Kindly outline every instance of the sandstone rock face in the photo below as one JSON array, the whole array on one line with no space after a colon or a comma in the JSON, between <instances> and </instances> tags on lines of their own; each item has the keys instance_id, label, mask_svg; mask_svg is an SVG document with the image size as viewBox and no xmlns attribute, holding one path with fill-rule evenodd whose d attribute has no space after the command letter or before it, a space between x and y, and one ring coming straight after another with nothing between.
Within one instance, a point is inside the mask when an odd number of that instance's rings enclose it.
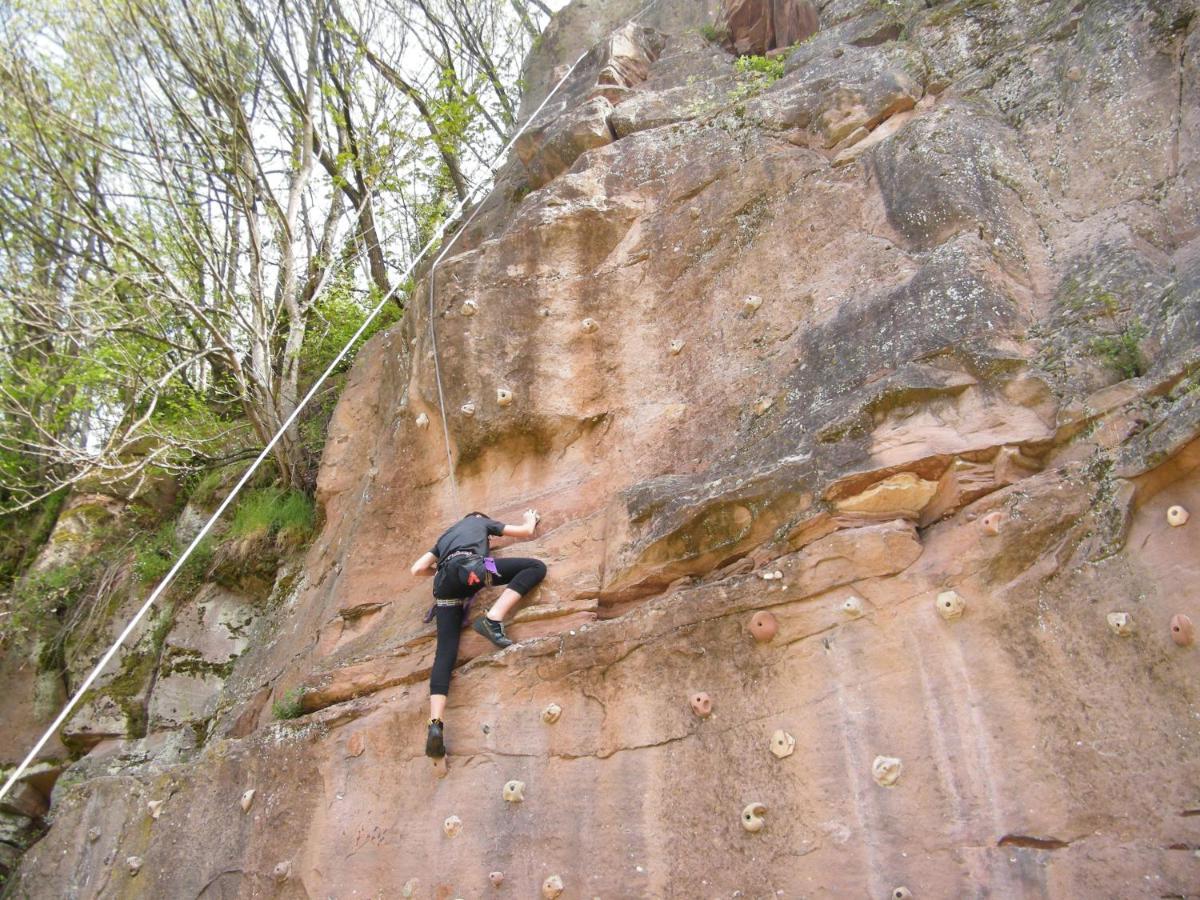
<instances>
[{"instance_id":1,"label":"sandstone rock face","mask_svg":"<svg viewBox=\"0 0 1200 900\"><path fill-rule=\"evenodd\" d=\"M778 82L746 86L729 57L697 37L716 4L663 0L628 30L637 2L568 6L531 62L527 114L545 96L551 71L592 50L535 124L541 142L509 162L436 276L434 323L421 305L362 349L331 423L318 489L326 525L300 569L281 576L240 637L179 632L177 647L233 659L226 679L199 703L209 725L106 735L55 787L51 830L26 853L14 877L18 896L490 896L493 870L516 895L534 896L552 875L583 897L835 896L1164 897L1196 891L1200 654L1172 642L1172 618L1200 615L1186 589L1200 579L1200 529L1168 524L1169 508L1200 509L1200 263L1196 6L1193 2L1060 4L829 0L818 33L789 54ZM451 520L475 508L512 522L530 505L544 514L538 537L496 551L546 560L550 574L514 618L505 652L465 631L446 714L447 764L439 780L422 754L434 631L421 621L430 586L407 569ZM436 326L460 510L449 482L429 338ZM970 606L963 616L944 622L935 599L951 589ZM875 784L875 757L904 761L890 788ZM770 611L778 630L758 644L746 623ZM797 738L785 760L767 756L777 730ZM535 786L518 805L502 799L509 780ZM1107 613L1124 611L1136 628L1115 636ZM275 721L271 710L292 696L299 716ZM261 798L243 815L236 801L251 784ZM171 799L149 830L145 802ZM690 705L702 691L713 703L703 718ZM452 815L466 823L452 839L442 829ZM136 883L119 862L143 859Z\"/></svg>"},{"instance_id":2,"label":"sandstone rock face","mask_svg":"<svg viewBox=\"0 0 1200 900\"><path fill-rule=\"evenodd\" d=\"M785 48L804 40L817 31L819 15L817 5L809 0L724 0L717 25L728 33L728 40L736 53L762 55L779 48Z\"/></svg>"}]
</instances>

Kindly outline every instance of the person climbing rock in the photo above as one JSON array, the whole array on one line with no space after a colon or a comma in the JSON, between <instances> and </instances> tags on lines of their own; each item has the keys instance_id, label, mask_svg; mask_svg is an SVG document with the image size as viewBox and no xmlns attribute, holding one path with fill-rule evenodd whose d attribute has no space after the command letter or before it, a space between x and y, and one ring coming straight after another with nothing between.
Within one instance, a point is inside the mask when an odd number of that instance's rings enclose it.
<instances>
[{"instance_id":1,"label":"person climbing rock","mask_svg":"<svg viewBox=\"0 0 1200 900\"><path fill-rule=\"evenodd\" d=\"M413 565L411 571L415 576L433 576L434 604L424 620L436 619L437 641L430 681L430 717L425 753L437 759L445 755L443 716L451 673L457 654L462 626L474 595L485 586L507 585L485 614L475 617L472 628L500 648L513 644L506 634L502 620L521 599L546 576L546 564L534 558L494 558L488 555L490 537L501 536L527 538L534 536L540 516L530 508L521 525L507 525L479 512L471 513L453 525L440 536L432 549L421 556Z\"/></svg>"}]
</instances>

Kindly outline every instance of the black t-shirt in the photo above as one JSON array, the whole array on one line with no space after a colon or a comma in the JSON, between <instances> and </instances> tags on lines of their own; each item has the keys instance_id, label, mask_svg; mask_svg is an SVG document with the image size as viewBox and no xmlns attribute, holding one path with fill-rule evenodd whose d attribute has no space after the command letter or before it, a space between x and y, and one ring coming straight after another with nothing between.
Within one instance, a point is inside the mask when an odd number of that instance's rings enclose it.
<instances>
[{"instance_id":1,"label":"black t-shirt","mask_svg":"<svg viewBox=\"0 0 1200 900\"><path fill-rule=\"evenodd\" d=\"M484 516L473 515L460 520L443 533L430 551L441 561L449 554L462 549L484 557L488 555L488 535L499 536L503 534L504 523Z\"/></svg>"}]
</instances>

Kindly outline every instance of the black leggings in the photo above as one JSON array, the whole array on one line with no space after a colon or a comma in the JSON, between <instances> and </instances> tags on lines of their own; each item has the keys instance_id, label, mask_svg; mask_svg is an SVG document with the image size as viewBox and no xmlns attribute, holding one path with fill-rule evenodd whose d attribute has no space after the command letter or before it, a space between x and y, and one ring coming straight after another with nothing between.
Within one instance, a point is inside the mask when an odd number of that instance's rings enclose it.
<instances>
[{"instance_id":1,"label":"black leggings","mask_svg":"<svg viewBox=\"0 0 1200 900\"><path fill-rule=\"evenodd\" d=\"M464 604L449 606L436 606L435 611L437 630L437 642L430 682L430 693L434 695L447 695L452 669L457 656L464 616ZM547 570L544 563L534 558L495 558L500 577L493 577L493 584L505 585L523 596L544 579ZM464 589L450 594L450 598L469 599L475 592Z\"/></svg>"}]
</instances>

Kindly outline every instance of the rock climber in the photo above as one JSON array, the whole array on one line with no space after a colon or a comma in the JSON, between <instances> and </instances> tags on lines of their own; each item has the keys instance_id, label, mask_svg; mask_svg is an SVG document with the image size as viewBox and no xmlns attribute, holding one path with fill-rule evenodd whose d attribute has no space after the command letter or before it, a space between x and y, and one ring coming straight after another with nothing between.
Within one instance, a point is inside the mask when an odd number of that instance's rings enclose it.
<instances>
[{"instance_id":1,"label":"rock climber","mask_svg":"<svg viewBox=\"0 0 1200 900\"><path fill-rule=\"evenodd\" d=\"M457 656L461 629L474 595L483 587L494 585L507 586L485 614L476 616L472 628L501 649L514 643L506 635L502 620L521 599L546 576L546 564L534 558L494 558L488 555L490 538L499 536L529 538L534 536L540 517L534 509L526 510L521 525L507 525L479 512L471 513L453 525L440 536L432 549L421 556L410 569L415 576L434 576L433 593L435 601L424 621L436 618L437 640L430 682L430 716L425 753L435 759L445 756L443 715L446 703L451 671Z\"/></svg>"}]
</instances>

